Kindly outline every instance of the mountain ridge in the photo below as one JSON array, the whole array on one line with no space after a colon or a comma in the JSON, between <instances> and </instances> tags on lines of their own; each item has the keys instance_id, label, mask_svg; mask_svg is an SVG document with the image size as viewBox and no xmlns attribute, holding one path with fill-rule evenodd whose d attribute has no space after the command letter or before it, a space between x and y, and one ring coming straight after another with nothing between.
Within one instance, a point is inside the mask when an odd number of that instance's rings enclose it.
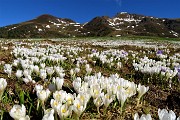
<instances>
[{"instance_id":1,"label":"mountain ridge","mask_svg":"<svg viewBox=\"0 0 180 120\"><path fill-rule=\"evenodd\" d=\"M111 36L115 37L122 36L127 36L131 35L136 36L151 36L179 38L180 36L180 18L173 19L163 18L156 18L156 17L140 15L136 14L132 14L125 12L121 12L112 17L106 16L98 16L93 18L93 19L86 23L80 24L75 21L68 18L59 18L48 14L44 14L37 17L31 20L16 24L0 27L0 38L47 38L51 37L55 38L62 37L82 37L105 36Z\"/></svg>"}]
</instances>

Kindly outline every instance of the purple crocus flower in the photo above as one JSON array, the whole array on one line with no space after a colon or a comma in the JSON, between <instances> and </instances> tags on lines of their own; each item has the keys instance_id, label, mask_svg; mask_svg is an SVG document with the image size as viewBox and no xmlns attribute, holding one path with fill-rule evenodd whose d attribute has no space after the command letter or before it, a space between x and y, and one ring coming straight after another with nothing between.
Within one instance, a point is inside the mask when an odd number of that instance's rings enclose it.
<instances>
[{"instance_id":1,"label":"purple crocus flower","mask_svg":"<svg viewBox=\"0 0 180 120\"><path fill-rule=\"evenodd\" d=\"M94 49L93 48L92 53L96 53L96 50Z\"/></svg>"},{"instance_id":2,"label":"purple crocus flower","mask_svg":"<svg viewBox=\"0 0 180 120\"><path fill-rule=\"evenodd\" d=\"M178 73L177 74L179 82L180 82L180 65L178 66L176 66L175 69L176 69Z\"/></svg>"},{"instance_id":3,"label":"purple crocus flower","mask_svg":"<svg viewBox=\"0 0 180 120\"><path fill-rule=\"evenodd\" d=\"M166 72L166 68L165 67L161 67L161 71L164 72Z\"/></svg>"},{"instance_id":4,"label":"purple crocus flower","mask_svg":"<svg viewBox=\"0 0 180 120\"><path fill-rule=\"evenodd\" d=\"M178 72L179 74L180 72L180 64L179 66L175 66L175 68Z\"/></svg>"},{"instance_id":5,"label":"purple crocus flower","mask_svg":"<svg viewBox=\"0 0 180 120\"><path fill-rule=\"evenodd\" d=\"M178 74L178 79L180 83L180 72L178 72L177 76Z\"/></svg>"},{"instance_id":6,"label":"purple crocus flower","mask_svg":"<svg viewBox=\"0 0 180 120\"><path fill-rule=\"evenodd\" d=\"M158 54L163 54L163 51L162 50L158 50L157 53Z\"/></svg>"},{"instance_id":7,"label":"purple crocus flower","mask_svg":"<svg viewBox=\"0 0 180 120\"><path fill-rule=\"evenodd\" d=\"M180 67L178 68L177 69L178 73L180 73Z\"/></svg>"},{"instance_id":8,"label":"purple crocus flower","mask_svg":"<svg viewBox=\"0 0 180 120\"><path fill-rule=\"evenodd\" d=\"M127 55L129 54L125 51L123 51L122 54Z\"/></svg>"}]
</instances>

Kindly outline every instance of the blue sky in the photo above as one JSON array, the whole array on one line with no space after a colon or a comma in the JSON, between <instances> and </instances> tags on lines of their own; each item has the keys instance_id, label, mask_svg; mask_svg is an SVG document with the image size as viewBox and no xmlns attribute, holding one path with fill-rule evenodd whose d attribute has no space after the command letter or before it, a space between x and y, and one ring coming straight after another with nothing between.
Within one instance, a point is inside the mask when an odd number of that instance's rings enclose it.
<instances>
[{"instance_id":1,"label":"blue sky","mask_svg":"<svg viewBox=\"0 0 180 120\"><path fill-rule=\"evenodd\" d=\"M111 17L115 15L119 12L124 12L135 13L145 15L158 17L163 18L180 18L180 0L0 0L0 26L4 26L12 24L18 23L36 18L38 16L44 14L49 14L62 18L69 18L77 22L84 23L89 21L93 18L97 16L106 16L106 15Z\"/></svg>"}]
</instances>

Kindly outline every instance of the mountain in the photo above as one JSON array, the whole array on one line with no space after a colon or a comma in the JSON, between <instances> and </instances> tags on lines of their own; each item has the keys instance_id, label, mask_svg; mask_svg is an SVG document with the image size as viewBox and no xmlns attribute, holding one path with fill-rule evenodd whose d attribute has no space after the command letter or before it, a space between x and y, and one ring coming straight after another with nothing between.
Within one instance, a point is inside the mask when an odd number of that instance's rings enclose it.
<instances>
[{"instance_id":1,"label":"mountain","mask_svg":"<svg viewBox=\"0 0 180 120\"><path fill-rule=\"evenodd\" d=\"M158 18L140 15L135 14L131 14L124 12L120 12L122 13L119 13L115 16L111 18L103 16L101 17L97 17L92 20L87 24L83 27L89 30L93 33L94 31L94 35L101 36L122 36L133 35L151 36L170 37L179 37L180 31L180 19L168 19Z\"/></svg>"},{"instance_id":2,"label":"mountain","mask_svg":"<svg viewBox=\"0 0 180 120\"><path fill-rule=\"evenodd\" d=\"M55 17L51 15L45 14L38 17L32 20L31 20L17 24L7 26L3 27L0 28L0 38L45 38L49 37L53 38L60 37L77 37L98 36L126 36L130 35L139 36L149 36L170 37L180 37L180 19L175 19L159 18L148 16L134 14L130 14L125 12L122 12L115 15L115 16L111 18L107 16L96 17L94 18L90 21L84 24L81 24L74 21L70 19L65 18L61 18Z\"/></svg>"},{"instance_id":3,"label":"mountain","mask_svg":"<svg viewBox=\"0 0 180 120\"><path fill-rule=\"evenodd\" d=\"M83 27L83 25L74 21L70 19L63 18L59 18L46 14L44 15L42 15L32 20L17 24L7 26L3 27L0 28L0 37L7 38L37 38L56 37L66 37L78 35L78 36L82 36L86 33L84 33L80 31Z\"/></svg>"}]
</instances>

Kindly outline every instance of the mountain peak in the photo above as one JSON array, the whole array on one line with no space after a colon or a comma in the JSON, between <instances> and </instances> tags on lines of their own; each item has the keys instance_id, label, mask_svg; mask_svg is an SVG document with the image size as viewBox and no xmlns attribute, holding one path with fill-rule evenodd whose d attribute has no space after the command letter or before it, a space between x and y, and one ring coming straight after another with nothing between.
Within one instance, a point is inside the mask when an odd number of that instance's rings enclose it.
<instances>
[{"instance_id":1,"label":"mountain peak","mask_svg":"<svg viewBox=\"0 0 180 120\"><path fill-rule=\"evenodd\" d=\"M72 20L67 18L59 18L52 15L46 14L44 14L39 16L36 18L32 20L39 23L46 23L51 21L52 22L57 22L62 21L70 23L76 23Z\"/></svg>"},{"instance_id":2,"label":"mountain peak","mask_svg":"<svg viewBox=\"0 0 180 120\"><path fill-rule=\"evenodd\" d=\"M41 15L32 20L33 22L42 23L48 23L46 22L57 20L58 18L54 16L48 14L44 14L42 15Z\"/></svg>"},{"instance_id":3,"label":"mountain peak","mask_svg":"<svg viewBox=\"0 0 180 120\"><path fill-rule=\"evenodd\" d=\"M120 12L120 14L129 14L126 12Z\"/></svg>"},{"instance_id":4,"label":"mountain peak","mask_svg":"<svg viewBox=\"0 0 180 120\"><path fill-rule=\"evenodd\" d=\"M58 18L49 14L43 14L39 16L35 19L45 19L54 18Z\"/></svg>"}]
</instances>

